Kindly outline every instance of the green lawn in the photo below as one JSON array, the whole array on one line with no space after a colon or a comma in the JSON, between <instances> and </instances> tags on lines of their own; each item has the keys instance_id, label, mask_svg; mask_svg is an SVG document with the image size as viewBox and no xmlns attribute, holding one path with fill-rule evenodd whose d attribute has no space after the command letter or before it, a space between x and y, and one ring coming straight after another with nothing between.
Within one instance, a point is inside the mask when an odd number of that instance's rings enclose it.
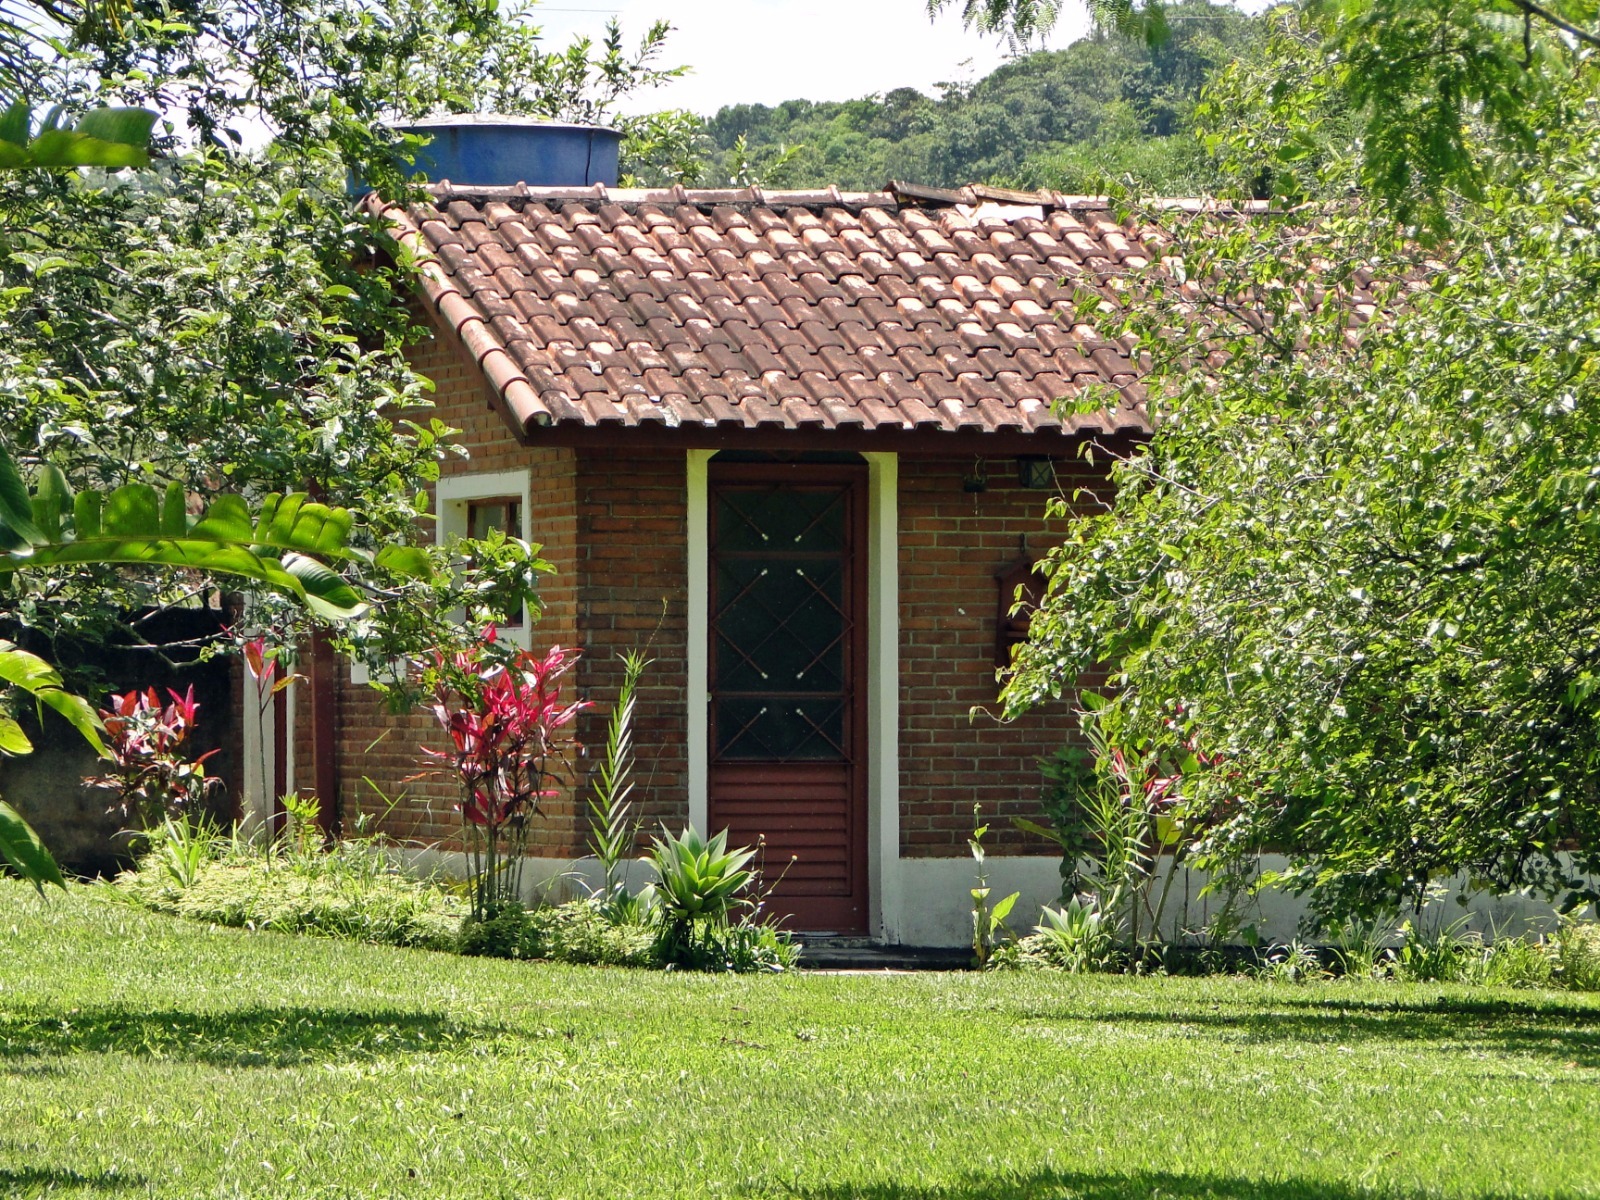
<instances>
[{"instance_id":1,"label":"green lawn","mask_svg":"<svg viewBox=\"0 0 1600 1200\"><path fill-rule=\"evenodd\" d=\"M1375 985L974 975L705 977L533 966L222 930L145 914L80 892L42 904L16 885L0 884L0 1195L219 1197L761 1197L980 1200L1027 1197L1343 1200L1355 1197L1600 1197L1600 1001L1570 995Z\"/></svg>"}]
</instances>

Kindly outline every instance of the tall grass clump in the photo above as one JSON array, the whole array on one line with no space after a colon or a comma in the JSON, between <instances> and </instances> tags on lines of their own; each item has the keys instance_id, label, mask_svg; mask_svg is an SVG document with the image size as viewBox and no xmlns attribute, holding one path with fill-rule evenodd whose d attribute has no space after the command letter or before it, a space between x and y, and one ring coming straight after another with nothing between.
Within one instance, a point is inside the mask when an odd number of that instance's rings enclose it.
<instances>
[{"instance_id":1,"label":"tall grass clump","mask_svg":"<svg viewBox=\"0 0 1600 1200\"><path fill-rule=\"evenodd\" d=\"M315 823L315 803L288 797L291 824L288 837L274 844L222 835L199 821L169 821L149 833L150 847L133 870L123 873L111 885L116 894L144 908L224 926L337 938L380 944L443 950L453 949L465 907L439 880L415 877L406 867L396 847L372 838L340 841L324 848Z\"/></svg>"}]
</instances>

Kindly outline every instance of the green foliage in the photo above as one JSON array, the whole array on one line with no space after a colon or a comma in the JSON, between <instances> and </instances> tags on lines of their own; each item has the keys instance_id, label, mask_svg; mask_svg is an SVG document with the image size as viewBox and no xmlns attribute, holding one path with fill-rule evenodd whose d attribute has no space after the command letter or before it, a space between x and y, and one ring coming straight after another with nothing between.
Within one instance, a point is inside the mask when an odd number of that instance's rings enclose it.
<instances>
[{"instance_id":1,"label":"green foliage","mask_svg":"<svg viewBox=\"0 0 1600 1200\"><path fill-rule=\"evenodd\" d=\"M1326 975L1319 952L1316 948L1295 940L1286 945L1269 948L1261 960L1250 973L1259 978L1281 983L1304 984L1324 979Z\"/></svg>"},{"instance_id":2,"label":"green foliage","mask_svg":"<svg viewBox=\"0 0 1600 1200\"><path fill-rule=\"evenodd\" d=\"M65 690L60 673L45 660L0 639L0 679L9 693L21 693L61 714L101 756L106 754L100 721L94 709L84 698ZM0 859L43 894L44 884L65 887L61 869L35 832L14 808L0 799ZM0 710L0 756L13 756L31 753L33 745L11 711ZM0 452L0 523L26 499L26 488Z\"/></svg>"},{"instance_id":3,"label":"green foliage","mask_svg":"<svg viewBox=\"0 0 1600 1200\"><path fill-rule=\"evenodd\" d=\"M1488 888L1538 887L1566 908L1592 898L1600 853L1600 691L1591 657L1600 587L1594 550L1600 308L1596 126L1588 118L1546 139L1541 179L1493 187L1487 202L1462 213L1457 239L1425 260L1414 240L1369 206L1342 205L1241 221L1167 219L1182 274L1148 278L1141 300L1108 328L1137 335L1150 354L1156 435L1148 448L1113 461L1117 492L1112 512L1075 521L1065 543L1048 557L1049 593L1005 693L1011 713L1069 692L1084 673L1112 664L1116 714L1127 734L1161 747L1196 739L1220 755L1185 784L1192 800L1216 816L1197 850L1220 867L1270 843L1289 849L1294 864L1278 881L1305 892L1333 923L1422 897L1430 881L1463 872Z\"/></svg>"},{"instance_id":4,"label":"green foliage","mask_svg":"<svg viewBox=\"0 0 1600 1200\"><path fill-rule=\"evenodd\" d=\"M396 118L489 108L582 120L602 119L623 95L672 75L655 65L666 30L658 23L633 50L616 31L551 52L521 8L458 0L203 0L180 15L132 7L108 23L101 7L11 1L0 17L0 89L83 116L77 128L110 133L109 105L158 109L169 119L155 133L156 162L147 169L11 173L0 204L0 422L10 454L38 474L57 470L66 489L115 495L128 485L210 502L220 494L285 495L316 481L319 503L355 514L339 573L356 592L324 596L337 583L314 571L303 579L290 552L244 566L276 587L365 612L340 632L340 649L376 665L457 641L451 613L472 601L530 592L543 565L525 544L434 549L425 490L456 433L428 415L430 384L407 365L405 348L420 335L405 304L412 282L379 221L349 208L347 179L358 176L403 197L397 162L416 148L385 125ZM15 594L11 612L23 624L88 642L111 633L129 612L193 600L204 579L182 573L140 576L64 554ZM305 622L297 606L257 592L246 622L292 641ZM176 565L223 571L240 565L236 549L197 545ZM40 17L73 34L70 52L41 32ZM123 516L149 517L146 492Z\"/></svg>"},{"instance_id":5,"label":"green foliage","mask_svg":"<svg viewBox=\"0 0 1600 1200\"><path fill-rule=\"evenodd\" d=\"M58 107L49 111L37 133L33 130L31 113L25 102L15 101L0 116L0 169L57 169L91 166L115 169L149 165L148 145L157 114L143 108L100 108L89 111L72 124L63 124L64 113Z\"/></svg>"},{"instance_id":6,"label":"green foliage","mask_svg":"<svg viewBox=\"0 0 1600 1200\"><path fill-rule=\"evenodd\" d=\"M691 939L681 940L669 935L658 935L651 949L663 965L699 971L737 974L782 972L793 968L799 960L802 949L784 933L770 924L757 921L739 921L728 925L704 924Z\"/></svg>"},{"instance_id":7,"label":"green foliage","mask_svg":"<svg viewBox=\"0 0 1600 1200\"><path fill-rule=\"evenodd\" d=\"M1061 848L1062 860L1059 871L1062 880L1060 898L1063 905L1080 891L1079 861L1093 849L1085 821L1084 798L1095 786L1095 760L1091 752L1081 745L1069 744L1038 764L1046 781L1041 797L1041 804L1048 826L1026 818L1013 818L1013 824L1023 832L1050 842Z\"/></svg>"},{"instance_id":8,"label":"green foliage","mask_svg":"<svg viewBox=\"0 0 1600 1200\"><path fill-rule=\"evenodd\" d=\"M991 905L989 898L992 892L987 879L986 852L981 842L988 831L988 825L980 823L980 808L974 804L974 828L968 841L976 872L976 885L971 889L973 966L981 969L988 965L996 950L1011 940L1005 922L1021 893L1014 892Z\"/></svg>"},{"instance_id":9,"label":"green foliage","mask_svg":"<svg viewBox=\"0 0 1600 1200\"><path fill-rule=\"evenodd\" d=\"M626 897L626 883L621 874L623 865L634 844L639 824L631 816L632 775L634 760L632 730L639 682L649 661L640 650L622 654L623 682L608 721L604 756L590 783L591 793L587 801L590 830L587 846L604 871L602 901L607 904Z\"/></svg>"},{"instance_id":10,"label":"green foliage","mask_svg":"<svg viewBox=\"0 0 1600 1200\"><path fill-rule=\"evenodd\" d=\"M1600 991L1600 921L1567 920L1562 923L1553 936L1554 961L1553 978L1560 986L1581 991Z\"/></svg>"},{"instance_id":11,"label":"green foliage","mask_svg":"<svg viewBox=\"0 0 1600 1200\"><path fill-rule=\"evenodd\" d=\"M391 849L374 842L343 842L323 853L286 855L180 825L160 832L135 870L120 875L111 887L120 896L144 908L217 925L428 949L454 949L463 906L436 883L410 875Z\"/></svg>"},{"instance_id":12,"label":"green foliage","mask_svg":"<svg viewBox=\"0 0 1600 1200\"><path fill-rule=\"evenodd\" d=\"M1248 43L1253 21L1233 8L1192 0L1171 8L1168 37L1152 43L1098 33L1063 50L1020 56L974 84L947 83L936 98L905 88L848 102L789 101L776 106L739 104L724 107L705 123L711 146L705 179L716 186L753 181L772 187L880 188L891 179L951 187L979 182L1091 192L1113 183L1145 194L1210 191L1221 182L1189 128L1190 114L1207 77Z\"/></svg>"},{"instance_id":13,"label":"green foliage","mask_svg":"<svg viewBox=\"0 0 1600 1200\"><path fill-rule=\"evenodd\" d=\"M1354 164L1353 179L1402 218L1441 235L1461 199L1483 200L1488 185L1537 162L1541 140L1573 119L1583 119L1583 99L1571 106L1570 80L1583 77L1600 42L1594 5L1585 0L1314 0L1267 16L1285 34L1265 57L1224 73L1217 96L1221 110L1246 97L1263 120L1211 121L1207 141L1230 143L1234 159L1251 159L1250 185L1260 197L1305 195L1306 165L1330 151ZM1097 26L1158 48L1173 39L1180 7L1157 0L1085 0ZM962 14L969 27L1007 35L1018 45L1054 24L1060 6L1050 0L963 0ZM929 0L932 11L947 7L951 0ZM1282 54L1298 42L1301 53Z\"/></svg>"},{"instance_id":14,"label":"green foliage","mask_svg":"<svg viewBox=\"0 0 1600 1200\"><path fill-rule=\"evenodd\" d=\"M1407 921L1400 928L1401 943L1393 966L1398 977L1409 982L1430 982L1463 981L1483 959L1482 938L1465 928L1467 917L1450 924Z\"/></svg>"},{"instance_id":15,"label":"green foliage","mask_svg":"<svg viewBox=\"0 0 1600 1200\"><path fill-rule=\"evenodd\" d=\"M1522 937L1505 937L1496 939L1487 946L1475 981L1487 986L1536 989L1553 986L1555 982L1555 965L1545 943L1539 939Z\"/></svg>"},{"instance_id":16,"label":"green foliage","mask_svg":"<svg viewBox=\"0 0 1600 1200\"><path fill-rule=\"evenodd\" d=\"M0 576L23 569L41 574L62 566L83 564L155 567L239 577L287 594L324 617L335 619L358 615L366 606L357 592L323 562L369 558L346 544L354 520L348 511L312 502L303 494L268 495L253 509L235 493L217 496L197 519L188 515L185 489L175 481L161 493L146 483L128 483L108 493L85 489L74 496L59 468L46 464L31 496L8 453L0 450ZM425 558L415 566L426 573Z\"/></svg>"},{"instance_id":17,"label":"green foliage","mask_svg":"<svg viewBox=\"0 0 1600 1200\"><path fill-rule=\"evenodd\" d=\"M1023 940L1032 943L1028 949L1053 967L1073 974L1111 970L1119 961L1115 943L1115 931L1096 908L1075 895L1059 909L1044 907L1033 937Z\"/></svg>"},{"instance_id":18,"label":"green foliage","mask_svg":"<svg viewBox=\"0 0 1600 1200\"><path fill-rule=\"evenodd\" d=\"M688 826L677 837L664 829L661 837L654 838L648 858L657 873L650 916L655 923L654 955L661 964L698 970L735 972L788 969L798 959L799 947L761 915L763 897L755 871L747 867L758 851L751 849L726 850L727 830L719 831L708 840Z\"/></svg>"},{"instance_id":19,"label":"green foliage","mask_svg":"<svg viewBox=\"0 0 1600 1200\"><path fill-rule=\"evenodd\" d=\"M1322 34L1301 8L1280 5L1257 19L1253 37L1240 55L1211 74L1193 114L1194 133L1230 192L1256 199L1295 203L1311 199L1338 199L1360 184L1360 123L1350 98L1333 80L1334 63Z\"/></svg>"},{"instance_id":20,"label":"green foliage","mask_svg":"<svg viewBox=\"0 0 1600 1200\"><path fill-rule=\"evenodd\" d=\"M65 690L60 673L39 656L19 649L9 641L0 640L0 681L57 712L101 755L106 754L100 719L86 699ZM15 718L7 713L0 713L0 754L15 755L31 753L32 745Z\"/></svg>"},{"instance_id":21,"label":"green foliage","mask_svg":"<svg viewBox=\"0 0 1600 1200\"><path fill-rule=\"evenodd\" d=\"M620 923L612 919L602 906L587 898L529 910L518 904L507 904L484 920L469 915L462 923L456 949L462 955L583 964L641 967L656 966L653 930L637 924Z\"/></svg>"},{"instance_id":22,"label":"green foliage","mask_svg":"<svg viewBox=\"0 0 1600 1200\"><path fill-rule=\"evenodd\" d=\"M720 830L708 840L691 826L676 836L664 829L661 836L653 839L649 858L657 873L659 902L668 919L686 929L697 923L727 924L730 913L744 903L743 893L753 880L753 873L745 867L756 854L752 849L743 848L727 851L727 830Z\"/></svg>"},{"instance_id":23,"label":"green foliage","mask_svg":"<svg viewBox=\"0 0 1600 1200\"><path fill-rule=\"evenodd\" d=\"M212 858L214 846L221 837L221 829L204 814L185 813L177 817L166 816L158 826L147 831L148 855L160 865L174 886L180 891L192 888L199 879L201 871Z\"/></svg>"},{"instance_id":24,"label":"green foliage","mask_svg":"<svg viewBox=\"0 0 1600 1200\"><path fill-rule=\"evenodd\" d=\"M59 867L36 833L13 807L0 799L0 856L21 878L34 886L42 897L44 884L52 884L65 890L66 885Z\"/></svg>"}]
</instances>

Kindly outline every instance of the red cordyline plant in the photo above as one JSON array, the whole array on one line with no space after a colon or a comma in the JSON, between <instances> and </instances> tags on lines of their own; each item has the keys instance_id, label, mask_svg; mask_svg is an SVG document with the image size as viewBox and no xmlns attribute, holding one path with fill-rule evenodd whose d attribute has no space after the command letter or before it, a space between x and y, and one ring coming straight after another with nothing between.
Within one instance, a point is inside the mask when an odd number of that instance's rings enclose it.
<instances>
[{"instance_id":1,"label":"red cordyline plant","mask_svg":"<svg viewBox=\"0 0 1600 1200\"><path fill-rule=\"evenodd\" d=\"M136 819L142 829L157 828L166 818L180 816L197 809L220 780L206 775L204 763L218 751L212 750L191 761L179 752L196 726L198 707L191 685L183 695L168 688L169 703L163 704L155 688L112 696L111 708L100 711L112 765L108 774L87 780L90 784L117 792L117 802L109 809L126 822Z\"/></svg>"},{"instance_id":2,"label":"red cordyline plant","mask_svg":"<svg viewBox=\"0 0 1600 1200\"><path fill-rule=\"evenodd\" d=\"M431 710L452 741L449 751L422 750L429 762L445 766L461 786L464 841L471 871L473 916L483 920L520 897L522 869L529 824L543 800L558 793L555 774L576 743L562 732L587 705L587 701L562 702L558 680L574 665L578 654L556 646L543 655L501 646L491 625L478 645L450 657L436 653L423 678L435 696Z\"/></svg>"},{"instance_id":3,"label":"red cordyline plant","mask_svg":"<svg viewBox=\"0 0 1600 1200\"><path fill-rule=\"evenodd\" d=\"M1094 754L1097 785L1083 796L1082 805L1091 846L1089 881L1097 894L1100 910L1124 928L1134 945L1160 937L1169 899L1182 867L1190 861L1207 829L1222 815L1223 809L1214 805L1210 811L1197 808L1194 796L1185 795L1186 776L1223 765L1222 755L1203 751L1196 735L1185 736L1175 747L1127 746L1113 738L1098 720L1089 719L1083 724ZM1186 714L1181 705L1166 725L1175 736L1180 734ZM1162 858L1168 859L1167 870L1161 871Z\"/></svg>"}]
</instances>

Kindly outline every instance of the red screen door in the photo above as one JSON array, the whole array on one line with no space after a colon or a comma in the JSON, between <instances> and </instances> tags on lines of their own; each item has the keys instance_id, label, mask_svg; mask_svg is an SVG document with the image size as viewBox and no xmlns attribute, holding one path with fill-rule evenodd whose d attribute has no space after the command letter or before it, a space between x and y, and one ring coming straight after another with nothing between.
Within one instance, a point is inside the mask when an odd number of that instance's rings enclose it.
<instances>
[{"instance_id":1,"label":"red screen door","mask_svg":"<svg viewBox=\"0 0 1600 1200\"><path fill-rule=\"evenodd\" d=\"M793 931L859 934L868 931L865 780L865 471L859 467L804 464L713 464L711 476L710 615L710 826L730 829L730 845L765 843L763 871L766 883L780 878L769 905Z\"/></svg>"}]
</instances>

